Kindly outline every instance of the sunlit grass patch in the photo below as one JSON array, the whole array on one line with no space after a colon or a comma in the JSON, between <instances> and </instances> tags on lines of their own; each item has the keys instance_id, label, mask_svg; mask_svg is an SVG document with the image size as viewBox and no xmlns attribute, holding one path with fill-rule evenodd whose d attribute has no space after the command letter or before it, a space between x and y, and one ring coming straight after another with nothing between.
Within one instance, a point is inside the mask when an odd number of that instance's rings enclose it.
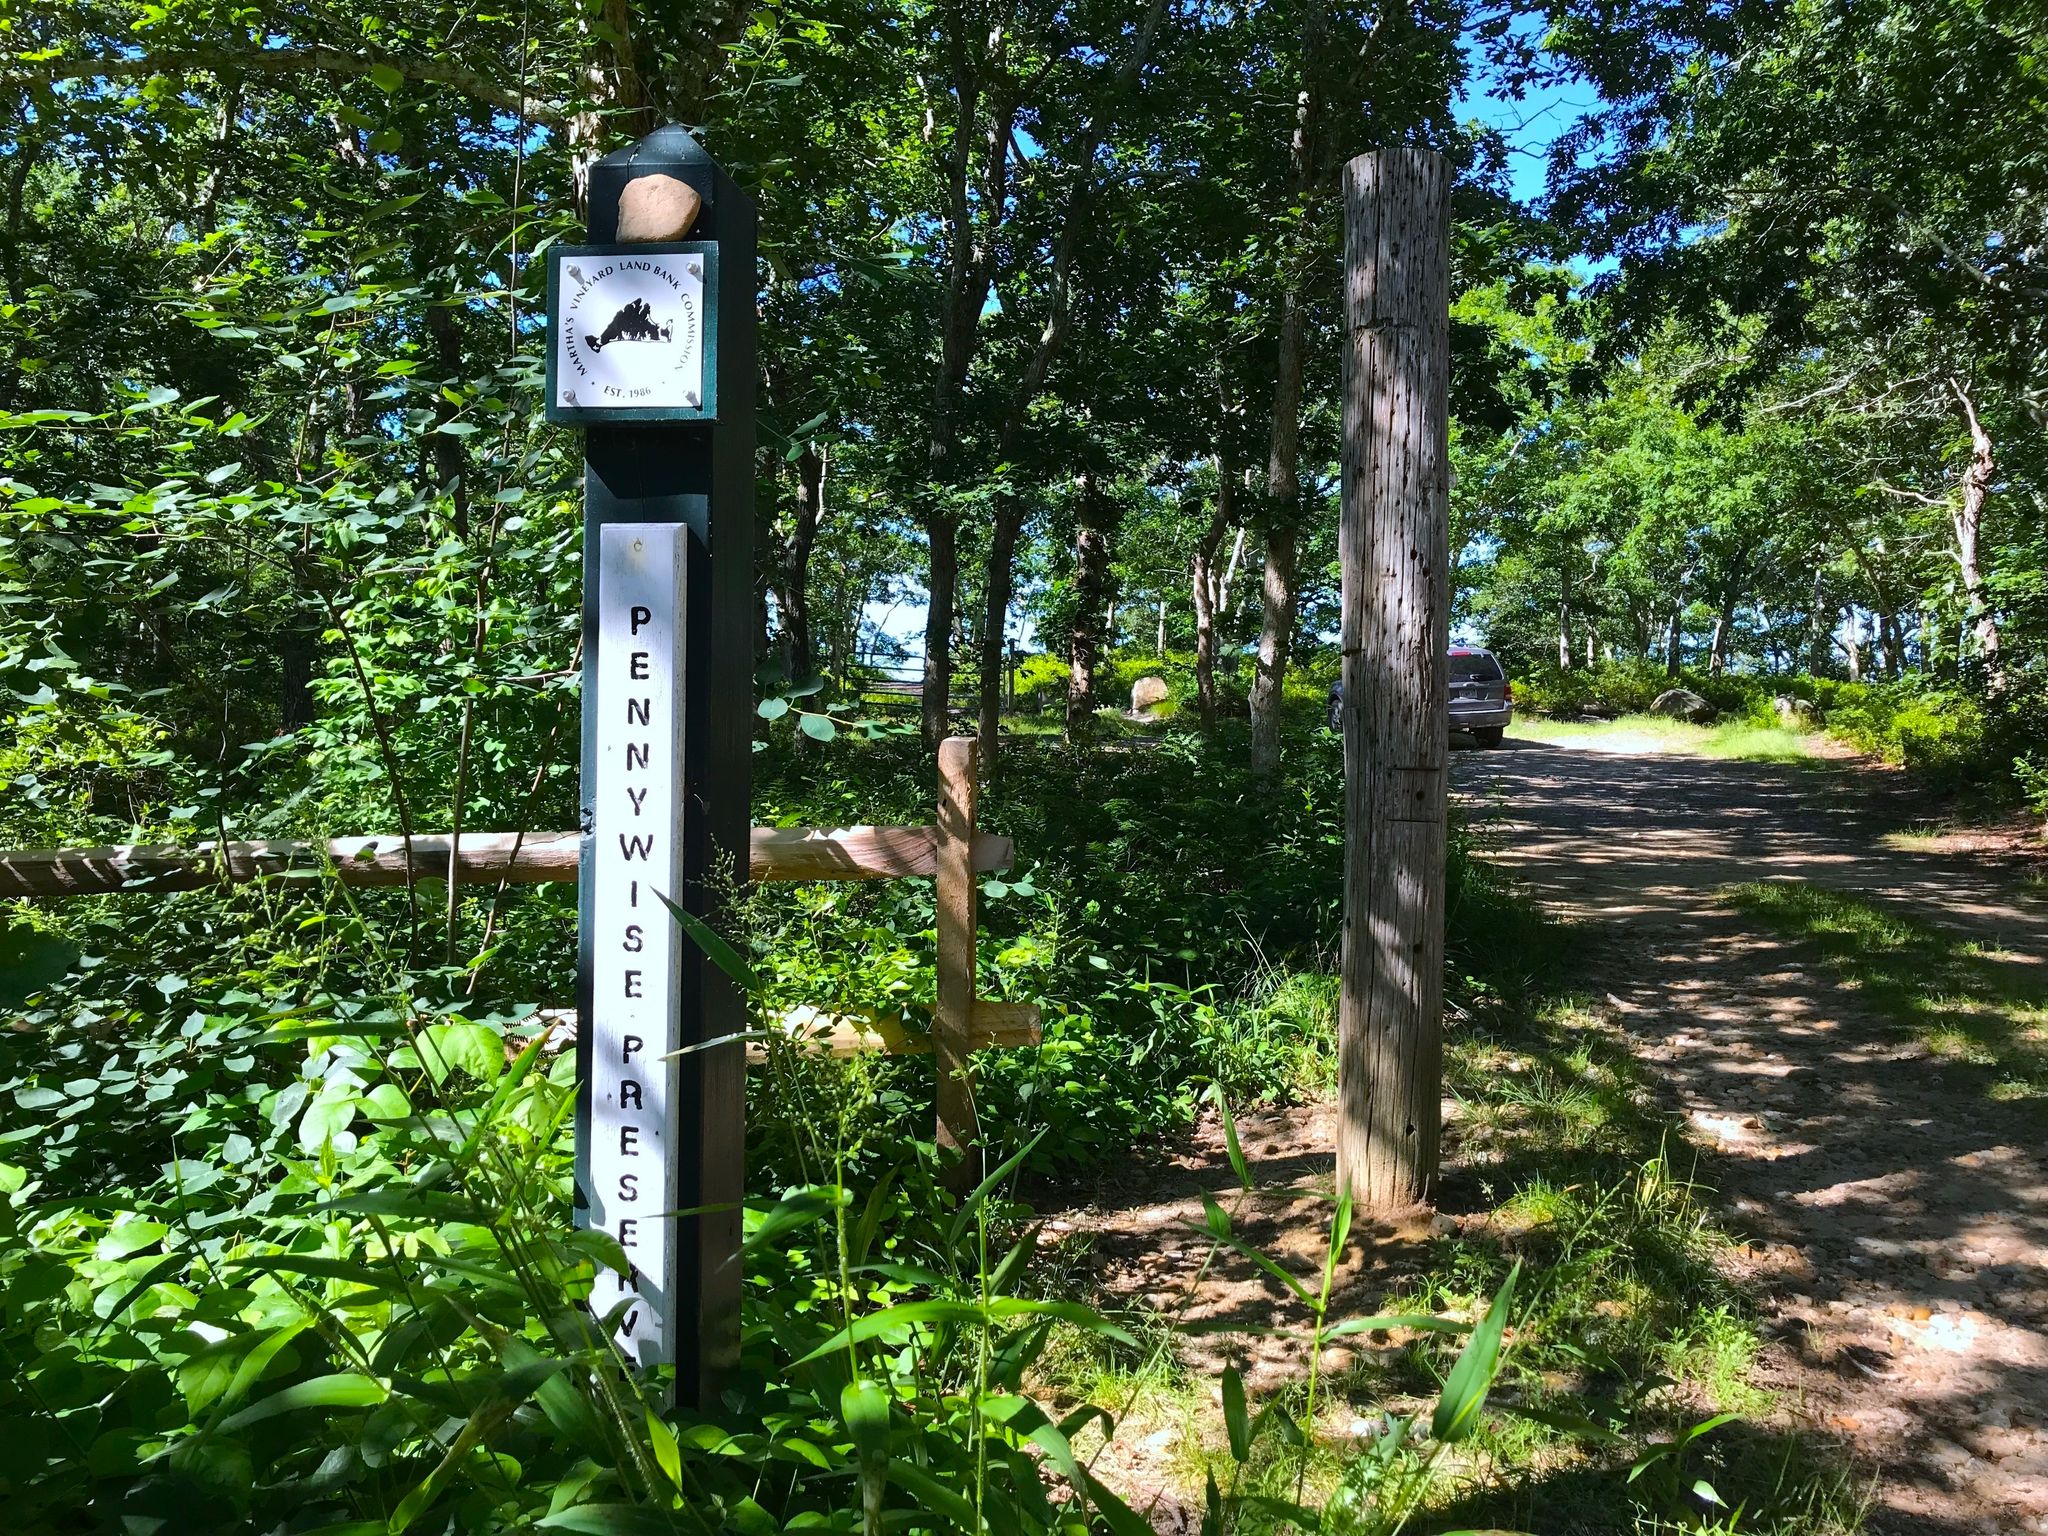
<instances>
[{"instance_id":1,"label":"sunlit grass patch","mask_svg":"<svg viewBox=\"0 0 2048 1536\"><path fill-rule=\"evenodd\" d=\"M1797 880L1741 884L1729 893L1737 907L1818 952L1842 980L1943 1057L1990 1070L1986 1093L1999 1099L2048 1097L2048 974L2024 957L1928 925L1857 896Z\"/></svg>"},{"instance_id":2,"label":"sunlit grass patch","mask_svg":"<svg viewBox=\"0 0 2048 1536\"><path fill-rule=\"evenodd\" d=\"M1628 753L1663 753L1756 761L1795 762L1814 758L1813 737L1782 727L1735 719L1712 725L1699 725L1650 714L1633 714L1605 721L1518 720L1511 730L1514 736L1544 742L1583 743L1601 750Z\"/></svg>"}]
</instances>

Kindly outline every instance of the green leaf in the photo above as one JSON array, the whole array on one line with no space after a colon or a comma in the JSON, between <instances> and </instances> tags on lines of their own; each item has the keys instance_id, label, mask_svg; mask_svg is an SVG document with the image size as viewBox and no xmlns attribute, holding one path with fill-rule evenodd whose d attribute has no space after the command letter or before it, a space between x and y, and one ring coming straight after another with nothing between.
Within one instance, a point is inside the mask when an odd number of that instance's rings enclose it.
<instances>
[{"instance_id":1,"label":"green leaf","mask_svg":"<svg viewBox=\"0 0 2048 1536\"><path fill-rule=\"evenodd\" d=\"M283 1326L259 1338L249 1346L224 1390L218 1394L221 1409L231 1408L264 1376L278 1356L294 1338L308 1327L308 1323L298 1322Z\"/></svg>"},{"instance_id":2,"label":"green leaf","mask_svg":"<svg viewBox=\"0 0 2048 1536\"><path fill-rule=\"evenodd\" d=\"M911 1461L903 1460L894 1464L890 1472L895 1481L921 1504L945 1517L957 1531L971 1532L981 1528L975 1509L969 1501Z\"/></svg>"},{"instance_id":3,"label":"green leaf","mask_svg":"<svg viewBox=\"0 0 2048 1536\"><path fill-rule=\"evenodd\" d=\"M382 63L372 64L368 76L378 88L388 94L393 94L402 88L405 82L405 77L402 72L390 65Z\"/></svg>"},{"instance_id":4,"label":"green leaf","mask_svg":"<svg viewBox=\"0 0 2048 1536\"><path fill-rule=\"evenodd\" d=\"M1210 1096L1217 1108L1225 1133L1227 1154L1232 1168L1244 1190L1249 1191L1254 1187L1242 1148L1235 1119L1220 1084L1211 1084Z\"/></svg>"},{"instance_id":5,"label":"green leaf","mask_svg":"<svg viewBox=\"0 0 2048 1536\"><path fill-rule=\"evenodd\" d=\"M580 1536L671 1536L680 1529L673 1515L646 1506L614 1503L576 1505L536 1521L538 1528L570 1532Z\"/></svg>"},{"instance_id":6,"label":"green leaf","mask_svg":"<svg viewBox=\"0 0 2048 1536\"><path fill-rule=\"evenodd\" d=\"M833 740L837 733L837 726L830 716L820 713L804 712L800 718L800 728L805 735L815 740L826 742Z\"/></svg>"},{"instance_id":7,"label":"green leaf","mask_svg":"<svg viewBox=\"0 0 2048 1536\"><path fill-rule=\"evenodd\" d=\"M836 1209L845 1198L845 1191L834 1187L819 1187L795 1191L780 1200L762 1215L745 1237L743 1248L747 1251L779 1247L789 1235L813 1224L826 1214Z\"/></svg>"},{"instance_id":8,"label":"green leaf","mask_svg":"<svg viewBox=\"0 0 2048 1536\"><path fill-rule=\"evenodd\" d=\"M1057 1318L1087 1331L1134 1346L1137 1341L1128 1331L1083 1303L1019 1297L997 1297L988 1304L988 1317L998 1320L1027 1315Z\"/></svg>"},{"instance_id":9,"label":"green leaf","mask_svg":"<svg viewBox=\"0 0 2048 1536\"><path fill-rule=\"evenodd\" d=\"M297 1137L300 1148L309 1154L316 1154L354 1121L360 1097L356 1088L345 1083L331 1082L322 1087L321 1092L306 1107L299 1121Z\"/></svg>"},{"instance_id":10,"label":"green leaf","mask_svg":"<svg viewBox=\"0 0 2048 1536\"><path fill-rule=\"evenodd\" d=\"M225 1261L223 1267L267 1273L285 1273L340 1280L395 1293L404 1290L402 1279L395 1271L381 1270L359 1262L318 1255L279 1254L247 1257Z\"/></svg>"},{"instance_id":11,"label":"green leaf","mask_svg":"<svg viewBox=\"0 0 2048 1536\"><path fill-rule=\"evenodd\" d=\"M890 1443L890 1419L893 1401L891 1393L873 1380L857 1377L842 1389L840 1401L841 1415L862 1465L871 1472L880 1471L888 1463Z\"/></svg>"},{"instance_id":12,"label":"green leaf","mask_svg":"<svg viewBox=\"0 0 2048 1536\"><path fill-rule=\"evenodd\" d=\"M130 1219L121 1222L103 1235L95 1245L94 1257L101 1260L119 1259L156 1245L165 1236L169 1229L165 1223L140 1219Z\"/></svg>"},{"instance_id":13,"label":"green leaf","mask_svg":"<svg viewBox=\"0 0 2048 1536\"><path fill-rule=\"evenodd\" d=\"M1042 1128L992 1172L986 1175L963 1203L965 1207L972 1207L987 1199L1014 1174L1047 1133L1050 1127Z\"/></svg>"},{"instance_id":14,"label":"green leaf","mask_svg":"<svg viewBox=\"0 0 2048 1536\"><path fill-rule=\"evenodd\" d=\"M61 981L81 956L79 947L59 935L39 932L23 926L11 925L0 932L0 1007L12 1008Z\"/></svg>"},{"instance_id":15,"label":"green leaf","mask_svg":"<svg viewBox=\"0 0 2048 1536\"><path fill-rule=\"evenodd\" d=\"M1473 1325L1462 1321L1429 1314L1384 1314L1345 1319L1325 1329L1322 1336L1327 1339L1398 1329L1460 1334L1470 1332Z\"/></svg>"},{"instance_id":16,"label":"green leaf","mask_svg":"<svg viewBox=\"0 0 2048 1536\"><path fill-rule=\"evenodd\" d=\"M1225 1367L1222 1380L1222 1402L1231 1455L1240 1465L1248 1460L1251 1448L1250 1423L1242 1377L1235 1365Z\"/></svg>"},{"instance_id":17,"label":"green leaf","mask_svg":"<svg viewBox=\"0 0 2048 1536\"><path fill-rule=\"evenodd\" d=\"M1232 1237L1232 1224L1230 1216L1208 1192L1204 1191L1201 1196L1205 1214L1206 1230L1212 1237L1228 1242Z\"/></svg>"},{"instance_id":18,"label":"green leaf","mask_svg":"<svg viewBox=\"0 0 2048 1536\"><path fill-rule=\"evenodd\" d=\"M1477 1425L1478 1416L1497 1372L1502 1342L1521 1265L1518 1259L1447 1377L1431 1422L1431 1435L1440 1442L1454 1442L1466 1438Z\"/></svg>"},{"instance_id":19,"label":"green leaf","mask_svg":"<svg viewBox=\"0 0 2048 1536\"><path fill-rule=\"evenodd\" d=\"M793 1363L801 1366L858 1343L919 1324L946 1323L978 1323L986 1320L981 1307L965 1302L942 1299L929 1299L890 1306L862 1316Z\"/></svg>"},{"instance_id":20,"label":"green leaf","mask_svg":"<svg viewBox=\"0 0 2048 1536\"><path fill-rule=\"evenodd\" d=\"M360 1105L362 1114L376 1120L394 1120L406 1118L412 1114L412 1105L401 1087L396 1082L385 1082L378 1085L362 1097Z\"/></svg>"},{"instance_id":21,"label":"green leaf","mask_svg":"<svg viewBox=\"0 0 2048 1536\"><path fill-rule=\"evenodd\" d=\"M459 1070L481 1082L494 1082L503 1074L506 1065L503 1039L498 1032L486 1025L462 1022L443 1022L428 1026L420 1032L418 1051L421 1062L438 1081L445 1080L450 1072Z\"/></svg>"},{"instance_id":22,"label":"green leaf","mask_svg":"<svg viewBox=\"0 0 2048 1536\"><path fill-rule=\"evenodd\" d=\"M765 991L765 986L735 949L700 919L673 902L667 894L656 890L655 894L685 932L725 974L751 996L761 996Z\"/></svg>"},{"instance_id":23,"label":"green leaf","mask_svg":"<svg viewBox=\"0 0 2048 1536\"><path fill-rule=\"evenodd\" d=\"M1331 1293L1337 1264L1340 1262L1352 1221L1352 1198L1349 1189L1340 1192L1327 1242L1321 1294L1326 1299Z\"/></svg>"},{"instance_id":24,"label":"green leaf","mask_svg":"<svg viewBox=\"0 0 2048 1536\"><path fill-rule=\"evenodd\" d=\"M374 1379L354 1373L337 1373L301 1382L257 1402L228 1418L221 1427L229 1432L286 1413L309 1407L361 1407L379 1405L389 1397L388 1389Z\"/></svg>"},{"instance_id":25,"label":"green leaf","mask_svg":"<svg viewBox=\"0 0 2048 1536\"><path fill-rule=\"evenodd\" d=\"M670 1483L679 1493L683 1487L680 1447L674 1429L650 1407L645 1411L645 1420L651 1446L657 1463Z\"/></svg>"}]
</instances>

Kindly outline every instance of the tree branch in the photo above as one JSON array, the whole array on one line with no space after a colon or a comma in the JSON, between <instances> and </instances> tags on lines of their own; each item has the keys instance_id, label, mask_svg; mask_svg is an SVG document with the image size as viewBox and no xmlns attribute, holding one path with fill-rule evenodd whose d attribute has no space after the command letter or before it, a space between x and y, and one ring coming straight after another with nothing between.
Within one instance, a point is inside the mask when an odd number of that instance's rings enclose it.
<instances>
[{"instance_id":1,"label":"tree branch","mask_svg":"<svg viewBox=\"0 0 2048 1536\"><path fill-rule=\"evenodd\" d=\"M516 86L501 86L480 73L445 60L351 51L321 45L240 49L202 45L127 55L14 60L0 67L0 86L14 88L69 80L145 76L199 71L285 74L323 73L361 79L379 70L393 70L411 82L446 86L479 102L534 121L553 124L567 119L560 105L524 99Z\"/></svg>"},{"instance_id":2,"label":"tree branch","mask_svg":"<svg viewBox=\"0 0 2048 1536\"><path fill-rule=\"evenodd\" d=\"M1929 507L1946 507L1949 503L1949 497L1936 497L1906 488L1891 485L1881 480L1870 481L1871 488L1893 496L1913 501Z\"/></svg>"}]
</instances>

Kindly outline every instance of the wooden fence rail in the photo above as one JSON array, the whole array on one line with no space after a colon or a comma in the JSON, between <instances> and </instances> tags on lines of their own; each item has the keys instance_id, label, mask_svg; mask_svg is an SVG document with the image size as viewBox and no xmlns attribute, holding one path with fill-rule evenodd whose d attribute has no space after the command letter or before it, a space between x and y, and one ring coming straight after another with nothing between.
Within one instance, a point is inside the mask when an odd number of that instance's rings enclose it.
<instances>
[{"instance_id":1,"label":"wooden fence rail","mask_svg":"<svg viewBox=\"0 0 2048 1536\"><path fill-rule=\"evenodd\" d=\"M64 898L129 890L176 891L276 877L309 878L329 871L344 884L365 887L401 886L411 879L447 879L451 839L432 833L406 840L394 835L303 841L202 842L192 845L125 845L97 848L0 851L0 898ZM757 882L872 880L936 875L938 858L938 828L858 826L840 829L752 828L748 877ZM574 883L578 880L578 837L574 832L464 833L455 856L459 879L468 885ZM974 869L984 873L1007 868L1015 857L1012 840L977 831L973 841Z\"/></svg>"},{"instance_id":2,"label":"wooden fence rail","mask_svg":"<svg viewBox=\"0 0 2048 1536\"><path fill-rule=\"evenodd\" d=\"M780 1022L791 1038L836 1057L872 1050L895 1054L933 1053L938 1060L938 1141L961 1155L952 1176L960 1188L979 1182L981 1162L969 1056L978 1049L1034 1046L1040 1040L1040 1010L1032 1005L996 1002L975 996L976 875L1008 868L1016 854L1011 840L980 831L976 824L976 742L963 736L942 743L937 824L911 827L752 828L747 878L759 882L856 881L924 877L937 882L938 997L930 1036L908 1032L899 1021L797 1009ZM263 880L335 878L352 887L395 887L420 879L447 880L452 865L462 885L574 883L579 879L579 837L573 832L464 833L455 848L444 834L385 835L312 841L251 841L0 851L0 899L53 899L136 891L172 892Z\"/></svg>"}]
</instances>

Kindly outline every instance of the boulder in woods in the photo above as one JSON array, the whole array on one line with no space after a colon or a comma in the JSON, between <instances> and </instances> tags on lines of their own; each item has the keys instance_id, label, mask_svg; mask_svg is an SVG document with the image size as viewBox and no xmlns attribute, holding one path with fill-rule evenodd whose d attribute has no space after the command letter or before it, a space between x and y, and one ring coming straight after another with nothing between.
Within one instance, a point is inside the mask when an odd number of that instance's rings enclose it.
<instances>
[{"instance_id":1,"label":"boulder in woods","mask_svg":"<svg viewBox=\"0 0 2048 1536\"><path fill-rule=\"evenodd\" d=\"M1789 729L1805 731L1816 729L1821 720L1815 706L1807 700L1795 696L1780 694L1773 698L1773 712L1780 724Z\"/></svg>"},{"instance_id":2,"label":"boulder in woods","mask_svg":"<svg viewBox=\"0 0 2048 1536\"><path fill-rule=\"evenodd\" d=\"M1703 697L1687 689L1670 689L1658 695L1650 707L1653 713L1695 723L1703 723L1711 719L1715 712L1713 706Z\"/></svg>"},{"instance_id":3,"label":"boulder in woods","mask_svg":"<svg viewBox=\"0 0 2048 1536\"><path fill-rule=\"evenodd\" d=\"M1167 701L1171 694L1165 679L1148 674L1136 680L1132 690L1131 711L1134 715L1146 713Z\"/></svg>"}]
</instances>

